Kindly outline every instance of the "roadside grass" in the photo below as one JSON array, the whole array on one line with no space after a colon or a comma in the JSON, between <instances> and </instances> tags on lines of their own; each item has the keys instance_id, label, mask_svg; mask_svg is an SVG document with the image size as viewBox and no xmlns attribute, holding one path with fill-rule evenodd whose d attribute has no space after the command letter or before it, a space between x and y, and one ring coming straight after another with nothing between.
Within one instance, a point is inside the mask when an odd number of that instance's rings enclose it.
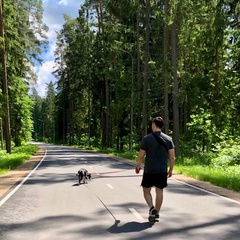
<instances>
[{"instance_id":1,"label":"roadside grass","mask_svg":"<svg viewBox=\"0 0 240 240\"><path fill-rule=\"evenodd\" d=\"M220 152L212 153L196 153L188 157L183 155L177 158L175 163L174 172L182 174L200 180L225 188L239 192L240 192L240 148L237 146L233 146L230 148L226 148Z\"/></svg>"},{"instance_id":2,"label":"roadside grass","mask_svg":"<svg viewBox=\"0 0 240 240\"><path fill-rule=\"evenodd\" d=\"M38 148L37 146L29 144L26 144L19 147L13 147L12 152L11 154L7 154L6 151L1 150L0 153L0 175L2 175L8 172L9 171L14 169L30 158L33 155L37 152Z\"/></svg>"},{"instance_id":3,"label":"roadside grass","mask_svg":"<svg viewBox=\"0 0 240 240\"><path fill-rule=\"evenodd\" d=\"M199 165L193 166L187 166L175 164L177 165L174 168L174 173L178 173L200 180L225 188L239 192L240 192L240 166L236 167L230 167L226 169L219 169L208 166L203 166Z\"/></svg>"}]
</instances>

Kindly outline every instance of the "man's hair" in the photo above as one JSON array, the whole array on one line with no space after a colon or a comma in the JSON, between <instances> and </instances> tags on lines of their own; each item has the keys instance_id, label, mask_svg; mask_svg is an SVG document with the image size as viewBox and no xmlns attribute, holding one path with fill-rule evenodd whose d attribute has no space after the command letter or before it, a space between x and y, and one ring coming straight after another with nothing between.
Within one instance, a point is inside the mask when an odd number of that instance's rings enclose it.
<instances>
[{"instance_id":1,"label":"man's hair","mask_svg":"<svg viewBox=\"0 0 240 240\"><path fill-rule=\"evenodd\" d=\"M158 116L158 117L153 118L152 123L155 123L156 126L161 129L162 128L164 124L164 119L163 121L162 117Z\"/></svg>"}]
</instances>

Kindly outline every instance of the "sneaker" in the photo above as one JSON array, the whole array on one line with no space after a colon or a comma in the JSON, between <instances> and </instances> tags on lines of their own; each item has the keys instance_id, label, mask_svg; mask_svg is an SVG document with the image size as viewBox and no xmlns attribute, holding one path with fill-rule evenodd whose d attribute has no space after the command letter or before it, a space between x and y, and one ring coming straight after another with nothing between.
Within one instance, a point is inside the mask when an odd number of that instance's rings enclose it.
<instances>
[{"instance_id":1,"label":"sneaker","mask_svg":"<svg viewBox=\"0 0 240 240\"><path fill-rule=\"evenodd\" d=\"M153 223L154 225L154 223L159 221L158 218L159 218L159 214L157 213L157 209L155 207L151 207L149 211L149 217L148 218L149 222Z\"/></svg>"},{"instance_id":2,"label":"sneaker","mask_svg":"<svg viewBox=\"0 0 240 240\"><path fill-rule=\"evenodd\" d=\"M155 207L151 207L149 211L149 217L155 217L156 219L157 215L159 218L158 212L157 214L157 209Z\"/></svg>"}]
</instances>

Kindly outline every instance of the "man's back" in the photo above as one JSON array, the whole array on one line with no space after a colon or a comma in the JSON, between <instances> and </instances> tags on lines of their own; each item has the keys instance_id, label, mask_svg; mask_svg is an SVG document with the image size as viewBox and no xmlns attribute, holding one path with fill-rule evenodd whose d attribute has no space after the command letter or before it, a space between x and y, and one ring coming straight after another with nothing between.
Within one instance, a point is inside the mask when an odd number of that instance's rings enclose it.
<instances>
[{"instance_id":1,"label":"man's back","mask_svg":"<svg viewBox=\"0 0 240 240\"><path fill-rule=\"evenodd\" d=\"M167 172L167 168L168 152L166 151L166 147L165 147L158 142L153 135L154 134L149 134L144 137L142 142L141 145L141 149L145 150L146 152L145 164L144 171L147 173L163 173ZM155 134L159 137L161 137L166 144L169 150L170 149L174 147L171 138L165 134L159 131L155 132Z\"/></svg>"}]
</instances>

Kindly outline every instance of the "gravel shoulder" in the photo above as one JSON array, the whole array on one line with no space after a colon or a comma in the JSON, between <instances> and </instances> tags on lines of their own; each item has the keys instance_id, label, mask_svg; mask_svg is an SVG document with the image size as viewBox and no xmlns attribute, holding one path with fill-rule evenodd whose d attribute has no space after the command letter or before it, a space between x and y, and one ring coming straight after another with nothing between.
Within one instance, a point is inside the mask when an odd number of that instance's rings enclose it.
<instances>
[{"instance_id":1,"label":"gravel shoulder","mask_svg":"<svg viewBox=\"0 0 240 240\"><path fill-rule=\"evenodd\" d=\"M43 157L45 153L45 149L41 148L40 147L36 154L27 161L17 168L11 171L4 175L0 176L0 200L6 196L11 190L21 182L23 178L29 174L35 167ZM240 193L213 185L207 182L200 181L180 174L174 174L173 177L175 179L186 183L203 189L214 193L227 198L240 202ZM129 163L129 160L123 159L122 160L128 161ZM133 162L130 163L133 164Z\"/></svg>"}]
</instances>

